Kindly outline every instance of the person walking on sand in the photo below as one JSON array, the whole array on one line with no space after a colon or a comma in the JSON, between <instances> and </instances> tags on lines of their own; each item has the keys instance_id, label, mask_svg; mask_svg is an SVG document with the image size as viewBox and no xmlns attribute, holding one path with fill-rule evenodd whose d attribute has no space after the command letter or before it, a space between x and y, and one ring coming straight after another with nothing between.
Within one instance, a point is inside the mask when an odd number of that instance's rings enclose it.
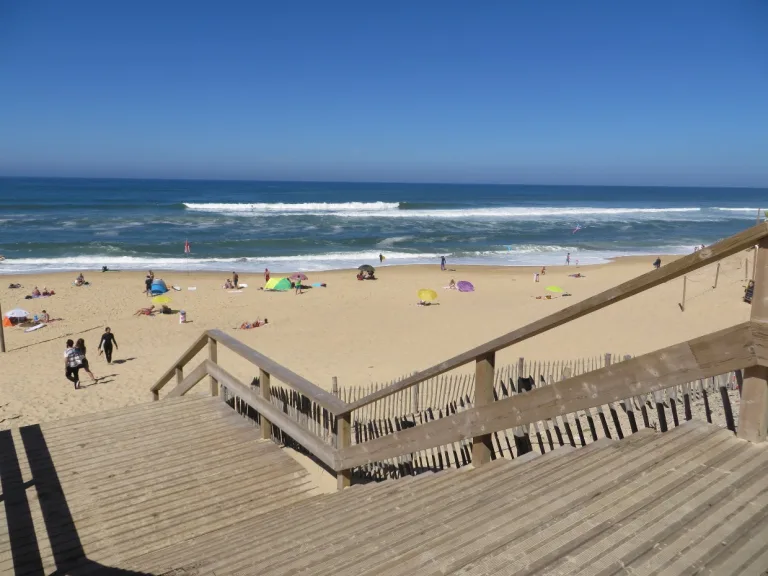
<instances>
[{"instance_id":1,"label":"person walking on sand","mask_svg":"<svg viewBox=\"0 0 768 576\"><path fill-rule=\"evenodd\" d=\"M232 272L233 278L233 283L234 289L238 289L239 287L239 278L238 274L234 271Z\"/></svg>"},{"instance_id":2,"label":"person walking on sand","mask_svg":"<svg viewBox=\"0 0 768 576\"><path fill-rule=\"evenodd\" d=\"M112 360L113 346L114 344L114 348L119 348L115 338L111 331L110 327L106 327L104 333L101 338L98 349L99 349L99 356L103 352L105 356L108 363L111 364Z\"/></svg>"},{"instance_id":3,"label":"person walking on sand","mask_svg":"<svg viewBox=\"0 0 768 576\"><path fill-rule=\"evenodd\" d=\"M90 370L88 361L86 355L86 348L83 337L76 341L74 348L81 357L81 366L90 377L93 382L97 381L93 374Z\"/></svg>"},{"instance_id":4,"label":"person walking on sand","mask_svg":"<svg viewBox=\"0 0 768 576\"><path fill-rule=\"evenodd\" d=\"M268 268L265 268L264 276L265 280L265 284L269 282L270 278L270 272Z\"/></svg>"},{"instance_id":5,"label":"person walking on sand","mask_svg":"<svg viewBox=\"0 0 768 576\"><path fill-rule=\"evenodd\" d=\"M566 257L566 261L565 263L566 265L570 265L570 252L568 252Z\"/></svg>"},{"instance_id":6,"label":"person walking on sand","mask_svg":"<svg viewBox=\"0 0 768 576\"><path fill-rule=\"evenodd\" d=\"M653 262L653 266L655 269L659 269L661 265L661 261L660 257L656 257L658 258Z\"/></svg>"},{"instance_id":7,"label":"person walking on sand","mask_svg":"<svg viewBox=\"0 0 768 576\"><path fill-rule=\"evenodd\" d=\"M383 254L380 253L379 256L380 263L382 263L384 261L384 257Z\"/></svg>"},{"instance_id":8,"label":"person walking on sand","mask_svg":"<svg viewBox=\"0 0 768 576\"><path fill-rule=\"evenodd\" d=\"M441 256L441 271L445 271L446 269L446 260L445 256Z\"/></svg>"},{"instance_id":9,"label":"person walking on sand","mask_svg":"<svg viewBox=\"0 0 768 576\"><path fill-rule=\"evenodd\" d=\"M302 291L302 282L300 279L296 279L295 284L295 293L296 295L304 293Z\"/></svg>"},{"instance_id":10,"label":"person walking on sand","mask_svg":"<svg viewBox=\"0 0 768 576\"><path fill-rule=\"evenodd\" d=\"M71 338L66 341L66 347L64 355L65 363L65 377L74 384L75 389L80 389L79 372L82 358L74 346L74 342Z\"/></svg>"},{"instance_id":11,"label":"person walking on sand","mask_svg":"<svg viewBox=\"0 0 768 576\"><path fill-rule=\"evenodd\" d=\"M150 296L151 294L152 279L149 273L146 277L145 280L145 292L147 296Z\"/></svg>"}]
</instances>

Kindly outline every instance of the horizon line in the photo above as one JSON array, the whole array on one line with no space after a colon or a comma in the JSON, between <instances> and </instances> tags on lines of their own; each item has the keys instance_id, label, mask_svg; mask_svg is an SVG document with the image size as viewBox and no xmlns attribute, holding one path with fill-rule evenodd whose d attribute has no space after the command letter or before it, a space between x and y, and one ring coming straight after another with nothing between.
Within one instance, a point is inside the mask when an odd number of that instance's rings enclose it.
<instances>
[{"instance_id":1,"label":"horizon line","mask_svg":"<svg viewBox=\"0 0 768 576\"><path fill-rule=\"evenodd\" d=\"M598 184L591 183L581 184L529 183L512 183L473 181L463 182L437 181L359 180L280 179L217 178L151 177L95 176L18 176L0 174L0 179L41 180L104 180L127 181L148 181L223 182L282 183L323 184L365 184L388 185L428 185L461 186L472 185L485 186L570 187L596 187L605 188L609 187L628 188L692 188L749 189L759 190L768 189L768 186L740 185L700 185L684 184L680 185L666 184Z\"/></svg>"}]
</instances>

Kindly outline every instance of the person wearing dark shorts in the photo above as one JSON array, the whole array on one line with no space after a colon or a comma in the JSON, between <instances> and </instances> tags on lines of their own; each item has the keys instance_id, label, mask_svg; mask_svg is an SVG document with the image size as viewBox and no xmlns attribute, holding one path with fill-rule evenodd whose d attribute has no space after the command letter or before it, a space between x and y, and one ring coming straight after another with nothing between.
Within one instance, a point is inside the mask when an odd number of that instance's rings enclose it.
<instances>
[{"instance_id":1,"label":"person wearing dark shorts","mask_svg":"<svg viewBox=\"0 0 768 576\"><path fill-rule=\"evenodd\" d=\"M112 360L113 347L118 348L116 340L109 327L106 327L99 344L99 355L103 352L106 358L108 363L111 364Z\"/></svg>"},{"instance_id":2,"label":"person wearing dark shorts","mask_svg":"<svg viewBox=\"0 0 768 576\"><path fill-rule=\"evenodd\" d=\"M239 287L239 277L237 273L233 271L232 273L233 277L233 284L235 289L238 289Z\"/></svg>"},{"instance_id":3,"label":"person wearing dark shorts","mask_svg":"<svg viewBox=\"0 0 768 576\"><path fill-rule=\"evenodd\" d=\"M66 349L64 354L65 362L65 377L73 383L76 390L80 388L79 374L79 370L82 364L82 357L74 347L74 343L70 338L66 342Z\"/></svg>"},{"instance_id":4,"label":"person wearing dark shorts","mask_svg":"<svg viewBox=\"0 0 768 576\"><path fill-rule=\"evenodd\" d=\"M151 291L152 279L149 274L148 274L145 279L145 291L148 297L151 293Z\"/></svg>"}]
</instances>

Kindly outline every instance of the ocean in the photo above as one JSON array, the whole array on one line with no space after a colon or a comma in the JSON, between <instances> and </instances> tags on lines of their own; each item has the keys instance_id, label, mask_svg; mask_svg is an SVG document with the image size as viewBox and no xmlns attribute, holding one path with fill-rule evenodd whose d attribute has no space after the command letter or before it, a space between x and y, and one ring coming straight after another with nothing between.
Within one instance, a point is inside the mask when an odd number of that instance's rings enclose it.
<instances>
[{"instance_id":1,"label":"ocean","mask_svg":"<svg viewBox=\"0 0 768 576\"><path fill-rule=\"evenodd\" d=\"M550 265L563 263L567 252L582 264L600 263L617 256L683 254L754 225L759 207L768 208L768 189L492 185L397 184L31 178L0 178L0 275L46 271L119 269L236 270L241 273L262 271L266 267L278 271L306 271L351 268L367 263L378 266L378 254L386 256L383 265L437 264L443 254L452 264ZM184 255L185 240L191 244L191 254Z\"/></svg>"}]
</instances>

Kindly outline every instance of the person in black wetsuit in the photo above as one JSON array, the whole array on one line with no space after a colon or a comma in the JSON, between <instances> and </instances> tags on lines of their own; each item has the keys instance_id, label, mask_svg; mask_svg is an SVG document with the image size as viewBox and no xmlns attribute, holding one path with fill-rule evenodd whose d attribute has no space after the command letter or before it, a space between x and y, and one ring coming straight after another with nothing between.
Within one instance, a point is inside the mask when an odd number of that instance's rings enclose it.
<instances>
[{"instance_id":1,"label":"person in black wetsuit","mask_svg":"<svg viewBox=\"0 0 768 576\"><path fill-rule=\"evenodd\" d=\"M119 348L117 344L116 340L109 327L106 327L99 344L99 355L103 352L106 357L108 363L111 364L112 360L113 344L115 348Z\"/></svg>"}]
</instances>

